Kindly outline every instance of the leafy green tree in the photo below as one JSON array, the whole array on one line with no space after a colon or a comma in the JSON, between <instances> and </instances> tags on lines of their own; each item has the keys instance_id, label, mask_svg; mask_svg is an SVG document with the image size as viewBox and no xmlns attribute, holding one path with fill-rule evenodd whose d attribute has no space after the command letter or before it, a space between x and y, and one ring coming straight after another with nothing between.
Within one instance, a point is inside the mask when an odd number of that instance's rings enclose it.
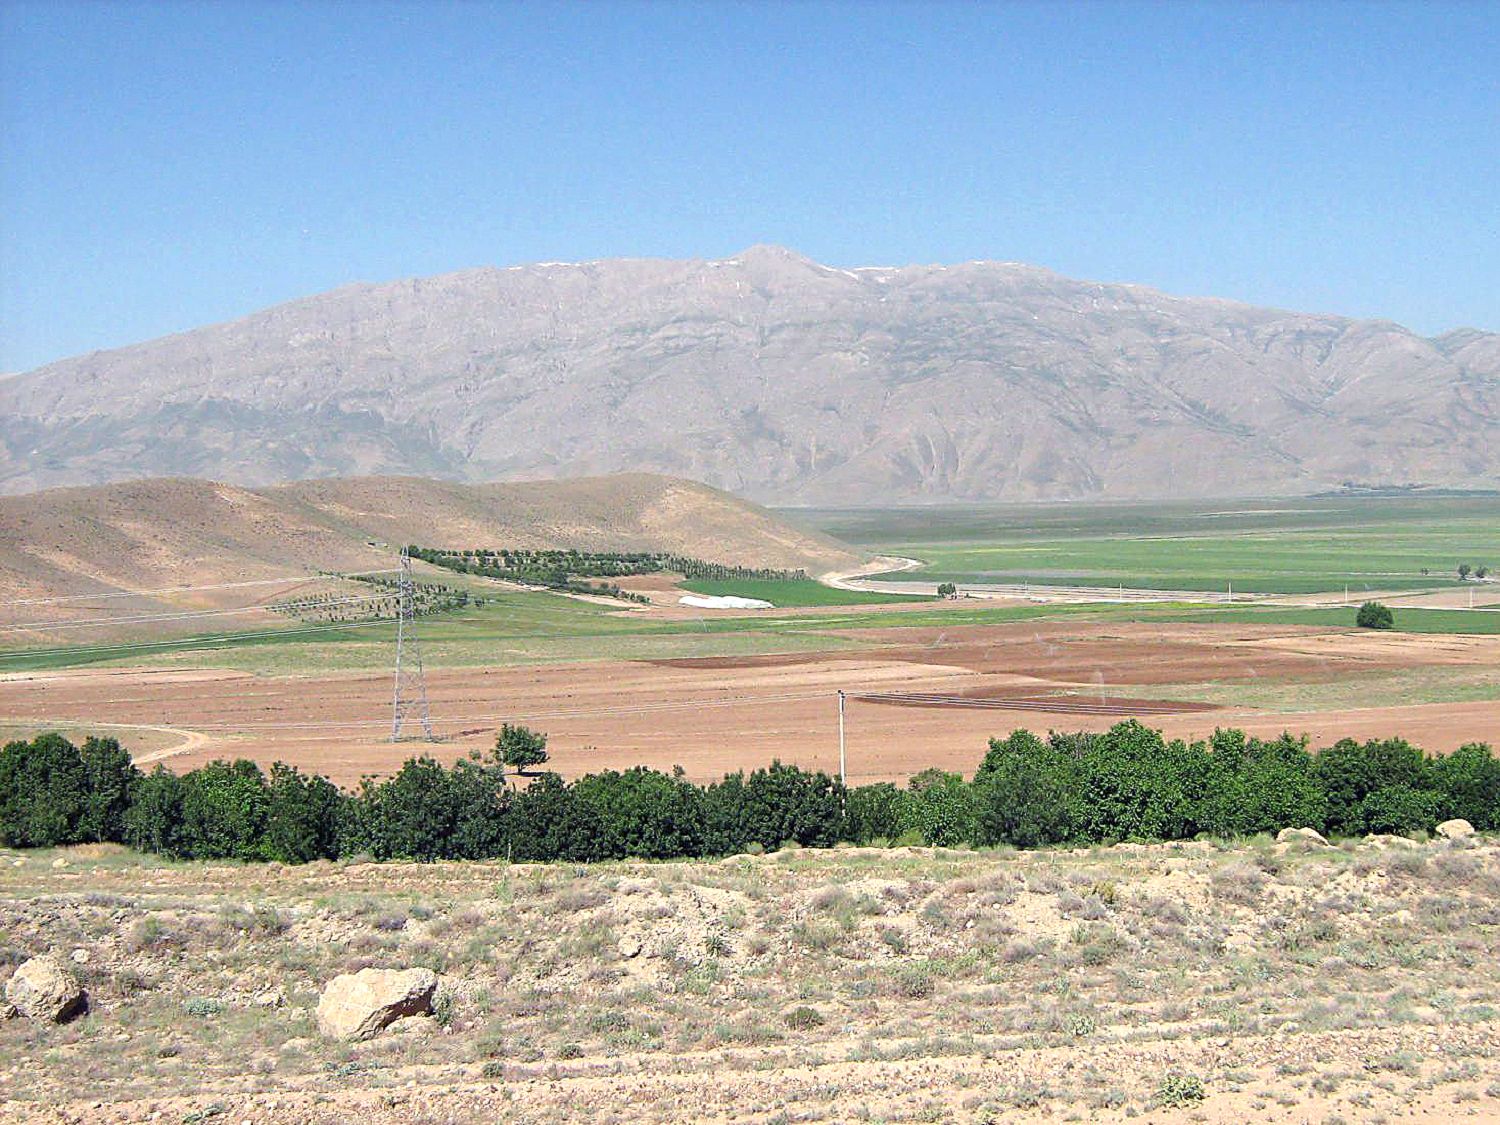
<instances>
[{"instance_id":1,"label":"leafy green tree","mask_svg":"<svg viewBox=\"0 0 1500 1125\"><path fill-rule=\"evenodd\" d=\"M475 756L455 764L450 772L448 782L454 814L452 834L447 851L452 858L478 859L508 855L511 811L511 798L506 783L503 765L497 762L483 763Z\"/></svg>"},{"instance_id":2,"label":"leafy green tree","mask_svg":"<svg viewBox=\"0 0 1500 1125\"><path fill-rule=\"evenodd\" d=\"M263 851L266 858L286 863L302 863L322 858L335 858L339 853L339 827L344 797L334 785L320 775L305 775L293 766L278 762L273 764L269 777Z\"/></svg>"},{"instance_id":3,"label":"leafy green tree","mask_svg":"<svg viewBox=\"0 0 1500 1125\"><path fill-rule=\"evenodd\" d=\"M846 796L846 834L851 841L866 844L876 839L893 840L901 835L910 823L910 794L888 781L849 789Z\"/></svg>"},{"instance_id":4,"label":"leafy green tree","mask_svg":"<svg viewBox=\"0 0 1500 1125\"><path fill-rule=\"evenodd\" d=\"M1160 733L1130 719L1098 734L1052 735L1053 748L1076 757L1079 771L1078 829L1080 838L1094 842L1127 839L1178 839L1192 837L1198 830L1195 816L1207 765L1202 744L1189 745L1180 741L1166 742Z\"/></svg>"},{"instance_id":5,"label":"leafy green tree","mask_svg":"<svg viewBox=\"0 0 1500 1125\"><path fill-rule=\"evenodd\" d=\"M137 850L174 856L181 855L180 842L184 788L181 778L158 765L151 774L138 777L132 786L130 804L124 819L124 841Z\"/></svg>"},{"instance_id":6,"label":"leafy green tree","mask_svg":"<svg viewBox=\"0 0 1500 1125\"><path fill-rule=\"evenodd\" d=\"M977 842L988 845L1008 843L1022 848L1063 842L1074 838L1082 818L1076 804L1079 787L1079 773L1076 759L1026 730L1016 730L1005 740L991 739L990 749L975 776L977 811Z\"/></svg>"},{"instance_id":7,"label":"leafy green tree","mask_svg":"<svg viewBox=\"0 0 1500 1125\"><path fill-rule=\"evenodd\" d=\"M504 723L496 741L495 749L500 761L524 774L534 767L548 762L546 747L547 736L522 725Z\"/></svg>"},{"instance_id":8,"label":"leafy green tree","mask_svg":"<svg viewBox=\"0 0 1500 1125\"><path fill-rule=\"evenodd\" d=\"M1363 830L1373 833L1400 833L1418 829L1431 829L1438 821L1443 796L1436 791L1416 788L1405 784L1383 786L1365 797L1361 804L1360 815Z\"/></svg>"},{"instance_id":9,"label":"leafy green tree","mask_svg":"<svg viewBox=\"0 0 1500 1125\"><path fill-rule=\"evenodd\" d=\"M518 860L546 861L560 859L583 861L602 858L601 829L595 809L589 803L576 801L572 790L556 773L544 772L516 795L511 805L511 829L510 840L514 858Z\"/></svg>"},{"instance_id":10,"label":"leafy green tree","mask_svg":"<svg viewBox=\"0 0 1500 1125\"><path fill-rule=\"evenodd\" d=\"M707 855L726 855L742 852L752 840L745 798L745 777L743 772L737 772L705 787L703 793L704 827L705 833L704 850Z\"/></svg>"},{"instance_id":11,"label":"leafy green tree","mask_svg":"<svg viewBox=\"0 0 1500 1125\"><path fill-rule=\"evenodd\" d=\"M14 847L45 847L75 842L78 838L78 826L87 805L88 773L77 748L59 733L41 734L30 741L13 741L0 748L0 843Z\"/></svg>"},{"instance_id":12,"label":"leafy green tree","mask_svg":"<svg viewBox=\"0 0 1500 1125\"><path fill-rule=\"evenodd\" d=\"M957 774L929 768L910 779L908 813L912 827L919 831L928 846L954 847L972 842L977 834L977 808L974 790Z\"/></svg>"},{"instance_id":13,"label":"leafy green tree","mask_svg":"<svg viewBox=\"0 0 1500 1125\"><path fill-rule=\"evenodd\" d=\"M609 857L667 858L703 855L705 826L702 791L680 778L637 766L622 773L610 771L581 778L572 787L574 801L589 807L601 827L600 850Z\"/></svg>"},{"instance_id":14,"label":"leafy green tree","mask_svg":"<svg viewBox=\"0 0 1500 1125\"><path fill-rule=\"evenodd\" d=\"M1488 577L1489 573L1489 567L1481 565L1475 569L1474 574L1476 578L1482 580Z\"/></svg>"},{"instance_id":15,"label":"leafy green tree","mask_svg":"<svg viewBox=\"0 0 1500 1125\"><path fill-rule=\"evenodd\" d=\"M406 760L395 775L381 782L365 777L344 818L340 852L346 855L368 852L380 859L394 858L429 861L448 858L459 812L450 775L434 758L424 755Z\"/></svg>"},{"instance_id":16,"label":"leafy green tree","mask_svg":"<svg viewBox=\"0 0 1500 1125\"><path fill-rule=\"evenodd\" d=\"M132 789L141 775L127 751L113 738L91 737L86 738L80 752L86 774L86 794L77 832L78 840L93 842L123 842L126 815L130 805Z\"/></svg>"},{"instance_id":17,"label":"leafy green tree","mask_svg":"<svg viewBox=\"0 0 1500 1125\"><path fill-rule=\"evenodd\" d=\"M232 762L214 761L183 776L181 825L177 849L187 858L254 860L266 858L264 837L270 797L263 773L254 762L242 759Z\"/></svg>"},{"instance_id":18,"label":"leafy green tree","mask_svg":"<svg viewBox=\"0 0 1500 1125\"><path fill-rule=\"evenodd\" d=\"M1356 616L1357 627L1382 630L1392 628L1394 624L1394 616L1390 608L1381 603L1373 601L1367 601L1360 606Z\"/></svg>"},{"instance_id":19,"label":"leafy green tree","mask_svg":"<svg viewBox=\"0 0 1500 1125\"><path fill-rule=\"evenodd\" d=\"M1442 797L1441 815L1445 818L1458 817L1468 820L1477 830L1500 830L1500 761L1495 758L1489 746L1481 743L1471 743L1460 747L1451 753L1433 760L1429 768L1433 787Z\"/></svg>"},{"instance_id":20,"label":"leafy green tree","mask_svg":"<svg viewBox=\"0 0 1500 1125\"><path fill-rule=\"evenodd\" d=\"M957 588L955 584L950 582L945 582L938 584L936 591L937 595L941 597L954 597L957 593Z\"/></svg>"},{"instance_id":21,"label":"leafy green tree","mask_svg":"<svg viewBox=\"0 0 1500 1125\"><path fill-rule=\"evenodd\" d=\"M1322 827L1327 819L1327 801L1324 791L1315 774L1306 739L1285 734L1271 742L1249 737L1238 730L1216 730L1210 742L1203 788L1196 817L1199 830L1220 837L1244 836L1289 827Z\"/></svg>"},{"instance_id":22,"label":"leafy green tree","mask_svg":"<svg viewBox=\"0 0 1500 1125\"><path fill-rule=\"evenodd\" d=\"M1461 580L1467 580L1473 568L1467 563L1461 563L1457 568L1457 574Z\"/></svg>"},{"instance_id":23,"label":"leafy green tree","mask_svg":"<svg viewBox=\"0 0 1500 1125\"><path fill-rule=\"evenodd\" d=\"M1420 750L1402 739L1372 740L1362 744L1350 739L1343 739L1314 756L1313 773L1323 788L1327 802L1327 829L1335 834L1353 835L1375 830L1368 827L1365 800L1380 790L1395 786L1411 789L1427 788L1427 762ZM1384 820L1386 816L1382 800L1372 807Z\"/></svg>"},{"instance_id":24,"label":"leafy green tree","mask_svg":"<svg viewBox=\"0 0 1500 1125\"><path fill-rule=\"evenodd\" d=\"M705 792L706 849L714 853L740 851L753 842L771 851L789 840L805 846L832 846L843 834L842 788L827 775L774 761L770 767L755 770L748 775L729 775Z\"/></svg>"}]
</instances>

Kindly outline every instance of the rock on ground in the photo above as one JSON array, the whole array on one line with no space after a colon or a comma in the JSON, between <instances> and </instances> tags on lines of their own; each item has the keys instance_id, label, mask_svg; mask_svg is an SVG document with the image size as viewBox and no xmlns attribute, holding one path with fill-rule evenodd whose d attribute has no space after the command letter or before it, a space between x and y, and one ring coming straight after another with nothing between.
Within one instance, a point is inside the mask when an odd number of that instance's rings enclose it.
<instances>
[{"instance_id":1,"label":"rock on ground","mask_svg":"<svg viewBox=\"0 0 1500 1125\"><path fill-rule=\"evenodd\" d=\"M57 957L42 956L28 960L20 966L5 986L5 997L21 1015L37 1020L63 1022L79 1012L85 1005L85 994L76 977Z\"/></svg>"},{"instance_id":2,"label":"rock on ground","mask_svg":"<svg viewBox=\"0 0 1500 1125\"><path fill-rule=\"evenodd\" d=\"M1438 835L1449 840L1460 839L1466 839L1475 835L1475 830L1471 823L1461 817L1445 821L1437 825L1435 830Z\"/></svg>"},{"instance_id":3,"label":"rock on ground","mask_svg":"<svg viewBox=\"0 0 1500 1125\"><path fill-rule=\"evenodd\" d=\"M317 1009L318 1026L324 1035L352 1041L368 1039L401 1017L428 1014L431 1010L431 1002L438 983L436 974L427 969L394 970L367 968L356 973L337 976L324 988Z\"/></svg>"},{"instance_id":4,"label":"rock on ground","mask_svg":"<svg viewBox=\"0 0 1500 1125\"><path fill-rule=\"evenodd\" d=\"M1279 831L1276 838L1277 843L1286 843L1301 840L1321 846L1329 846L1328 840L1320 833L1310 827L1294 828L1288 827Z\"/></svg>"}]
</instances>

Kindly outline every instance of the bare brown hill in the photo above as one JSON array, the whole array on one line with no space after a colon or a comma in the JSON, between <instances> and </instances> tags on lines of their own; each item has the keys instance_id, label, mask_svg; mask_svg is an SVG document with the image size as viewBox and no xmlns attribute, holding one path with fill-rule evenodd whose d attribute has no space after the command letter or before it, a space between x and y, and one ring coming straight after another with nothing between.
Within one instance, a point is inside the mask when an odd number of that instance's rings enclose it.
<instances>
[{"instance_id":1,"label":"bare brown hill","mask_svg":"<svg viewBox=\"0 0 1500 1125\"><path fill-rule=\"evenodd\" d=\"M1350 483L1500 485L1500 336L1466 329L1428 339L1392 323L1292 312L1075 279L1005 261L839 270L776 247L756 247L723 261L621 260L474 270L423 279L346 287L216 326L62 361L0 382L0 492L151 476L210 477L254 486L308 477L403 472L473 481L643 471L690 477L764 501L877 505L896 501L1303 494Z\"/></svg>"},{"instance_id":2,"label":"bare brown hill","mask_svg":"<svg viewBox=\"0 0 1500 1125\"><path fill-rule=\"evenodd\" d=\"M643 474L478 486L408 477L309 481L255 490L204 480L162 479L0 497L0 591L5 623L136 615L183 608L234 608L261 604L323 570L359 571L390 567L402 543L459 548L490 546L670 551L737 565L827 570L856 559L851 550L826 536L797 528L753 504L695 482ZM240 586L156 596L163 588L256 582L284 578L288 585ZM142 596L83 599L79 597L125 592Z\"/></svg>"}]
</instances>

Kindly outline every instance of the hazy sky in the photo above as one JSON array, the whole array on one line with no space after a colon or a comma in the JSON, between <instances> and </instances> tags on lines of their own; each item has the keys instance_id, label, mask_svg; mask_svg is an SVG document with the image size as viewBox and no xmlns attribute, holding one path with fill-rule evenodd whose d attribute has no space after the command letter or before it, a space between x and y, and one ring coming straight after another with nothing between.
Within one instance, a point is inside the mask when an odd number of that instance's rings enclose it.
<instances>
[{"instance_id":1,"label":"hazy sky","mask_svg":"<svg viewBox=\"0 0 1500 1125\"><path fill-rule=\"evenodd\" d=\"M1316 311L1388 317L1429 333L1464 324L1500 331L1500 3L1440 4L680 4L26 3L0 2L0 371L180 330L356 280L380 280L480 265L632 255L725 256L756 242L779 242L837 266L1008 258L1068 273Z\"/></svg>"}]
</instances>

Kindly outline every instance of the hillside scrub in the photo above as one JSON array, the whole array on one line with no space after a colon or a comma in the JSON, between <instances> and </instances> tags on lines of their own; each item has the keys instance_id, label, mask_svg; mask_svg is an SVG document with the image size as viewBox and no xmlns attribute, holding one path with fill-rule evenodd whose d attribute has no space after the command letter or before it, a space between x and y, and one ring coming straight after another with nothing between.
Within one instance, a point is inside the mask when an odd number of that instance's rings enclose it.
<instances>
[{"instance_id":1,"label":"hillside scrub","mask_svg":"<svg viewBox=\"0 0 1500 1125\"><path fill-rule=\"evenodd\" d=\"M505 857L519 861L692 858L801 846L920 840L931 846L1035 846L1247 836L1301 826L1343 836L1428 830L1444 819L1461 816L1479 830L1500 829L1500 765L1487 744L1468 744L1448 756L1430 757L1403 739L1339 742L1317 754L1290 734L1269 741L1222 729L1207 741L1166 741L1160 732L1129 720L1101 733L1054 733L1044 740L1024 729L992 742L972 781L937 770L923 771L904 788L885 783L846 790L830 776L778 762L704 786L645 767L587 775L570 783L544 772L520 786L501 745L446 767L430 756L413 757L387 780L366 779L353 794L278 762L267 775L251 761L214 762L183 775L141 772L114 740L88 739L81 748L54 733L0 749L0 843L14 848L111 841L176 858L296 863L357 855L423 861ZM545 745L543 735L513 727L509 734Z\"/></svg>"}]
</instances>

